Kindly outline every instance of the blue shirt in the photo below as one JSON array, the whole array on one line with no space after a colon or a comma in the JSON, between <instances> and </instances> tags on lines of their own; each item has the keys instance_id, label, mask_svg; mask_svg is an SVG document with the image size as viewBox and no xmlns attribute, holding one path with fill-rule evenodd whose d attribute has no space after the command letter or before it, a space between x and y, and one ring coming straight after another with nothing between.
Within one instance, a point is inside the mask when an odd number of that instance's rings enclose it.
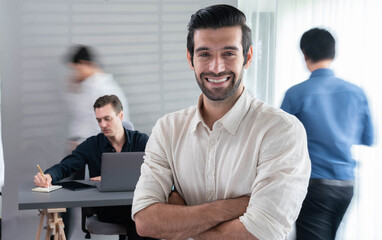
<instances>
[{"instance_id":1,"label":"blue shirt","mask_svg":"<svg viewBox=\"0 0 382 240\"><path fill-rule=\"evenodd\" d=\"M333 71L329 69L318 69L313 71L309 79L290 88L286 93L281 108L285 111L296 116L302 123L306 130L307 134L309 154L312 162L312 167L311 178L346 180L354 179L353 169L357 163L352 158L350 148L354 144L372 145L374 138L373 129L368 105L366 97L363 91L357 86L335 77Z\"/></svg>"},{"instance_id":2,"label":"blue shirt","mask_svg":"<svg viewBox=\"0 0 382 240\"><path fill-rule=\"evenodd\" d=\"M99 133L98 135L90 137L79 145L77 147L71 154L64 158L61 162L46 170L45 173L50 174L52 178L52 182L56 182L64 178L69 176L75 172L82 170L88 163L90 177L101 176L101 157L103 152L115 152L114 148L108 139L103 133ZM122 148L121 152L141 152L145 151L146 144L148 140L148 136L146 134L135 131L124 129L125 131L126 140Z\"/></svg>"}]
</instances>

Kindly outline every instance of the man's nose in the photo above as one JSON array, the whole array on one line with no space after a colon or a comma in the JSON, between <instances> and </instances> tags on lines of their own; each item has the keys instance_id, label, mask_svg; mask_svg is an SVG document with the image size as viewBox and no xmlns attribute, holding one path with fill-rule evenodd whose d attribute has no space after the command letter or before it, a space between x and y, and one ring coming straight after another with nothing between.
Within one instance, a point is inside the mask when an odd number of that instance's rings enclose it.
<instances>
[{"instance_id":1,"label":"man's nose","mask_svg":"<svg viewBox=\"0 0 382 240\"><path fill-rule=\"evenodd\" d=\"M211 61L209 65L209 71L214 72L212 73L217 73L224 72L225 68L224 64L224 60L220 57L222 56L215 56Z\"/></svg>"},{"instance_id":2,"label":"man's nose","mask_svg":"<svg viewBox=\"0 0 382 240\"><path fill-rule=\"evenodd\" d=\"M106 121L101 120L99 123L99 124L101 128L106 126Z\"/></svg>"}]
</instances>

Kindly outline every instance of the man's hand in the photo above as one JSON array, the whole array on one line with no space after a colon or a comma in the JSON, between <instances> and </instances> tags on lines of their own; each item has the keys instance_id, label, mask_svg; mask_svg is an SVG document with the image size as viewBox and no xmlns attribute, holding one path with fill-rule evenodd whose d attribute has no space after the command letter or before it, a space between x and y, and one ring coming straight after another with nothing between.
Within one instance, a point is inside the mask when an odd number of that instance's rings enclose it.
<instances>
[{"instance_id":1,"label":"man's hand","mask_svg":"<svg viewBox=\"0 0 382 240\"><path fill-rule=\"evenodd\" d=\"M184 200L179 193L175 190L171 192L168 199L168 204L179 205L187 206L185 205L187 205Z\"/></svg>"},{"instance_id":2,"label":"man's hand","mask_svg":"<svg viewBox=\"0 0 382 240\"><path fill-rule=\"evenodd\" d=\"M44 188L51 186L52 178L50 174L44 174L42 175L39 171L34 177L34 184L38 187L46 187Z\"/></svg>"},{"instance_id":3,"label":"man's hand","mask_svg":"<svg viewBox=\"0 0 382 240\"><path fill-rule=\"evenodd\" d=\"M90 178L90 180L95 181L99 181L100 183L101 179L101 176L97 176L97 177Z\"/></svg>"}]
</instances>

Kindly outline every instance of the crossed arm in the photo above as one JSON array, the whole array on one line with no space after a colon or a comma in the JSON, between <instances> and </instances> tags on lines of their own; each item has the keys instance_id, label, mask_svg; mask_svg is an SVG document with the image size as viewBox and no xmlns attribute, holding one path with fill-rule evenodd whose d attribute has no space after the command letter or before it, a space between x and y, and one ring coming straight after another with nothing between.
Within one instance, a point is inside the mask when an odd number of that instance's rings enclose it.
<instances>
[{"instance_id":1,"label":"crossed arm","mask_svg":"<svg viewBox=\"0 0 382 240\"><path fill-rule=\"evenodd\" d=\"M171 192L168 204L158 203L152 205L138 212L135 216L136 227L139 235L167 239L185 239L192 237L197 240L210 239L257 239L247 231L243 224L239 221L238 217L242 216L245 212L250 198L246 196L233 199L220 200L195 206L187 206L181 196L176 192Z\"/></svg>"}]
</instances>

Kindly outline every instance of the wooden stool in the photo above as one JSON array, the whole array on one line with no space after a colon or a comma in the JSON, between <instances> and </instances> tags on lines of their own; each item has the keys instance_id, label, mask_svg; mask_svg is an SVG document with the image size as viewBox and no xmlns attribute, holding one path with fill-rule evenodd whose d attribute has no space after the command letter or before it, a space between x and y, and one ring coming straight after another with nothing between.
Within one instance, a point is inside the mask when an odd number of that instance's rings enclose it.
<instances>
[{"instance_id":1,"label":"wooden stool","mask_svg":"<svg viewBox=\"0 0 382 240\"><path fill-rule=\"evenodd\" d=\"M44 227L47 231L46 232L45 240L49 240L50 239L50 235L53 234L54 238L54 240L66 240L66 237L64 231L64 224L62 220L62 218L60 218L58 214L63 212L67 212L65 208L52 208L54 209L49 209L37 210L39 211L40 219L38 229L35 240L40 240L41 231L42 231ZM46 215L46 225L48 226L43 227L43 223L45 215Z\"/></svg>"}]
</instances>

